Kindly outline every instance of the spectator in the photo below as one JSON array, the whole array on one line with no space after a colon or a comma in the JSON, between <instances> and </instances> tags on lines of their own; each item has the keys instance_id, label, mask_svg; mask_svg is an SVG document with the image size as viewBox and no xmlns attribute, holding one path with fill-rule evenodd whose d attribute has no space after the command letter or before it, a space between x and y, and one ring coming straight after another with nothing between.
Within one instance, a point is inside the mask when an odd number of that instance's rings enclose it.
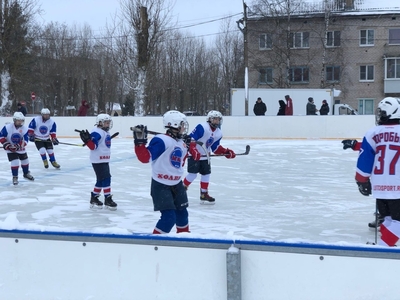
<instances>
[{"instance_id":1,"label":"spectator","mask_svg":"<svg viewBox=\"0 0 400 300\"><path fill-rule=\"evenodd\" d=\"M322 105L320 109L320 115L328 115L328 114L330 110L329 106L326 100L323 100L322 103Z\"/></svg>"},{"instance_id":2,"label":"spectator","mask_svg":"<svg viewBox=\"0 0 400 300\"><path fill-rule=\"evenodd\" d=\"M285 97L287 104L286 102L285 115L293 115L293 107L292 100L289 95L286 95Z\"/></svg>"},{"instance_id":3,"label":"spectator","mask_svg":"<svg viewBox=\"0 0 400 300\"><path fill-rule=\"evenodd\" d=\"M281 115L285 115L286 105L284 101L283 100L279 100L279 103L280 107L277 114L278 116Z\"/></svg>"},{"instance_id":4,"label":"spectator","mask_svg":"<svg viewBox=\"0 0 400 300\"><path fill-rule=\"evenodd\" d=\"M267 111L267 107L265 103L263 102L262 101L261 97L258 97L253 109L254 114L257 116L265 115L266 111Z\"/></svg>"},{"instance_id":5,"label":"spectator","mask_svg":"<svg viewBox=\"0 0 400 300\"><path fill-rule=\"evenodd\" d=\"M78 111L78 116L87 116L87 112L90 107L89 103L85 100L82 100L81 103L81 105Z\"/></svg>"},{"instance_id":6,"label":"spectator","mask_svg":"<svg viewBox=\"0 0 400 300\"><path fill-rule=\"evenodd\" d=\"M17 111L20 112L25 116L26 116L27 112L27 110L25 106L19 102L17 104Z\"/></svg>"},{"instance_id":7,"label":"spectator","mask_svg":"<svg viewBox=\"0 0 400 300\"><path fill-rule=\"evenodd\" d=\"M316 108L316 104L315 106L314 101L312 97L309 97L308 100L308 102L306 106L306 115L316 115L316 113L318 110Z\"/></svg>"}]
</instances>

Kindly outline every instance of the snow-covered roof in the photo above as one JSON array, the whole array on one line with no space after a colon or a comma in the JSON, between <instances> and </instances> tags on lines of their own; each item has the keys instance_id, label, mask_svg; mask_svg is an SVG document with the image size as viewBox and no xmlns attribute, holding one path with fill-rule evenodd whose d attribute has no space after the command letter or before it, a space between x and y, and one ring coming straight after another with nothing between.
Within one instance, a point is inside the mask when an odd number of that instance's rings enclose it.
<instances>
[{"instance_id":1,"label":"snow-covered roof","mask_svg":"<svg viewBox=\"0 0 400 300\"><path fill-rule=\"evenodd\" d=\"M329 10L333 13L347 15L352 15L357 14L357 15L386 14L400 13L400 1L396 0L344 0L340 1L336 0L329 0L327 3L322 0L292 0L290 8L290 15L307 15L320 13L324 13L327 4ZM285 6L281 6L281 3L275 5L273 2L269 6L257 5L250 8L249 18L253 18L264 17L270 15L286 15L287 13ZM350 2L354 5L349 5Z\"/></svg>"}]
</instances>

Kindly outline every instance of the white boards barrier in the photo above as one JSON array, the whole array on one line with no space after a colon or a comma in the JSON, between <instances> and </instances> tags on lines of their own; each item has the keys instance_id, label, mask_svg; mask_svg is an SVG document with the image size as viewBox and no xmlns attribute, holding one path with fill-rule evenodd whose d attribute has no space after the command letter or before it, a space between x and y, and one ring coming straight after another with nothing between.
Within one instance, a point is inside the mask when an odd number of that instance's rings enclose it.
<instances>
[{"instance_id":1,"label":"white boards barrier","mask_svg":"<svg viewBox=\"0 0 400 300\"><path fill-rule=\"evenodd\" d=\"M373 127L375 123L375 117L372 115L340 115L336 116L331 116L225 116L223 119L222 130L225 138L259 138L280 139L284 138L289 139L319 139L361 138L369 128ZM118 131L121 137L132 137L132 132L129 128L141 124L146 125L150 130L164 132L162 117L113 117L113 124L112 133ZM92 129L95 123L96 117L52 117L56 121L57 127L57 133L59 137L79 137L79 134L73 130ZM189 124L191 130L199 123L207 121L205 116L187 117ZM0 126L7 122L11 122L12 118L3 116L0 120ZM32 117L26 117L26 125L31 121Z\"/></svg>"},{"instance_id":2,"label":"white boards barrier","mask_svg":"<svg viewBox=\"0 0 400 300\"><path fill-rule=\"evenodd\" d=\"M378 299L399 299L397 271L400 267L400 249L395 248L338 246L315 244L296 244L259 241L241 241L202 239L179 237L134 234L130 235L108 235L85 233L70 233L0 230L0 300L94 299L187 300L266 300L295 299L299 300ZM240 256L240 287L235 294L229 292L227 280L227 256L233 247Z\"/></svg>"}]
</instances>

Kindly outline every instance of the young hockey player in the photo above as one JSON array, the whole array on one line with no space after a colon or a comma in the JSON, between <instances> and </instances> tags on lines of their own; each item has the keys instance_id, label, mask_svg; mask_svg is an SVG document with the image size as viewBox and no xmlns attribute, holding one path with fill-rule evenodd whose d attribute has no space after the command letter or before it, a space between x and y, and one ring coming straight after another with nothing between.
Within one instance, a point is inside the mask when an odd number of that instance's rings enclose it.
<instances>
[{"instance_id":1,"label":"young hockey player","mask_svg":"<svg viewBox=\"0 0 400 300\"><path fill-rule=\"evenodd\" d=\"M37 149L42 159L44 167L48 168L49 166L46 153L47 153L49 158L50 162L54 168L59 169L60 167L55 158L53 146L60 144L56 136L56 131L57 127L55 121L50 118L50 110L44 107L41 111L41 116L38 116L32 119L29 125L28 133L30 141L34 142Z\"/></svg>"},{"instance_id":2,"label":"young hockey player","mask_svg":"<svg viewBox=\"0 0 400 300\"><path fill-rule=\"evenodd\" d=\"M355 177L360 193L366 196L372 194L377 200L377 205L379 213L384 217L384 221L380 227L381 234L380 245L391 246L395 246L400 237L400 181L399 177L400 171L400 166L398 159L400 148L400 99L391 97L388 97L379 102L376 114L378 125L368 131L364 136L357 162L357 168Z\"/></svg>"},{"instance_id":3,"label":"young hockey player","mask_svg":"<svg viewBox=\"0 0 400 300\"><path fill-rule=\"evenodd\" d=\"M109 131L112 127L112 118L107 114L99 114L96 119L95 127L90 134L87 129L80 132L80 136L82 140L90 150L90 158L96 177L96 182L90 197L90 207L102 209L103 208L103 204L99 199L100 194L103 189L104 196L104 206L111 210L117 210L117 204L112 200L111 189L111 177L109 164L111 152L111 139Z\"/></svg>"},{"instance_id":4,"label":"young hockey player","mask_svg":"<svg viewBox=\"0 0 400 300\"><path fill-rule=\"evenodd\" d=\"M21 161L21 166L23 173L23 177L29 180L33 181L34 177L30 174L29 167L29 161L28 156L26 152L25 147L28 141L28 128L24 124L25 118L22 112L15 112L13 116L13 122L5 125L0 132L0 141L3 145L3 147L7 154L8 159L11 163L12 181L14 185L18 185L18 179L19 161Z\"/></svg>"},{"instance_id":5,"label":"young hockey player","mask_svg":"<svg viewBox=\"0 0 400 300\"><path fill-rule=\"evenodd\" d=\"M182 183L182 179L184 171L183 167L185 159L187 155L187 147L182 138L188 129L188 124L185 115L177 111L172 110L167 112L163 116L163 125L167 129L165 134L159 134L153 137L147 148L147 128L142 125L136 126L137 131L133 131L135 148L135 152L140 162L145 163L152 161L152 170L151 193L154 207L154 211L160 211L161 216L154 229L152 234L160 234L169 233L175 224L177 233L185 232L189 232L188 208L188 200L186 190Z\"/></svg>"},{"instance_id":6,"label":"young hockey player","mask_svg":"<svg viewBox=\"0 0 400 300\"><path fill-rule=\"evenodd\" d=\"M208 189L211 171L211 166L204 150L202 146L199 145L199 141L203 145L208 152L212 151L213 153L218 154L225 155L226 158L231 159L237 157L233 150L221 146L220 142L223 136L220 127L223 121L223 115L218 111L213 110L208 113L206 122L198 124L190 134L192 140L189 149L191 156L189 156L187 169L188 173L183 183L186 188L196 179L197 173L201 173L200 186L200 199L203 203L214 204L216 199L208 194Z\"/></svg>"}]
</instances>

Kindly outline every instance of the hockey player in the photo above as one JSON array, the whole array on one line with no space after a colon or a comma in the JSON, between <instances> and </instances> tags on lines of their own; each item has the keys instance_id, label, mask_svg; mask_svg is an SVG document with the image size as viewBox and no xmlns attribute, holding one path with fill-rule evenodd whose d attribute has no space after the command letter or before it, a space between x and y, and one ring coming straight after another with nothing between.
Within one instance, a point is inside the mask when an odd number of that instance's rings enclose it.
<instances>
[{"instance_id":1,"label":"hockey player","mask_svg":"<svg viewBox=\"0 0 400 300\"><path fill-rule=\"evenodd\" d=\"M360 193L366 196L372 194L377 200L377 204L380 214L384 216L384 221L380 227L381 234L380 245L395 246L400 237L400 165L398 161L400 150L400 99L391 97L386 97L378 105L376 116L379 121L378 125L368 131L364 136L357 162L357 168L355 177Z\"/></svg>"},{"instance_id":2,"label":"hockey player","mask_svg":"<svg viewBox=\"0 0 400 300\"><path fill-rule=\"evenodd\" d=\"M13 116L13 123L10 123L4 126L0 132L0 141L3 145L3 147L7 154L8 159L11 163L12 181L14 185L18 185L18 179L19 161L21 161L21 167L23 171L23 177L29 180L33 181L34 177L30 174L29 167L29 161L28 156L26 152L25 147L28 142L28 128L24 124L25 118L22 112L15 112Z\"/></svg>"},{"instance_id":3,"label":"hockey player","mask_svg":"<svg viewBox=\"0 0 400 300\"><path fill-rule=\"evenodd\" d=\"M151 193L154 207L154 211L160 211L161 215L153 231L153 234L162 234L169 233L175 224L177 233L189 232L188 208L188 200L186 190L182 184L182 180L184 171L183 167L187 153L187 147L182 138L188 129L188 124L185 115L175 110L167 111L163 116L163 125L167 129L165 134L159 134L153 137L147 148L147 130L146 126L140 125L135 126L140 132L134 131L134 147L136 155L140 162L145 163L152 161L152 170Z\"/></svg>"},{"instance_id":4,"label":"hockey player","mask_svg":"<svg viewBox=\"0 0 400 300\"><path fill-rule=\"evenodd\" d=\"M34 142L37 149L42 159L43 164L45 168L49 167L47 156L48 155L50 162L54 168L59 169L60 167L55 158L53 146L60 144L56 136L56 131L57 127L55 121L50 118L50 110L47 108L43 108L41 111L41 116L38 116L32 119L29 125L28 135L31 142Z\"/></svg>"},{"instance_id":5,"label":"hockey player","mask_svg":"<svg viewBox=\"0 0 400 300\"><path fill-rule=\"evenodd\" d=\"M188 165L187 169L188 173L183 183L186 188L196 179L197 173L201 173L200 186L200 199L203 203L214 204L216 199L208 194L208 189L211 171L211 166L206 156L205 150L199 145L199 141L203 145L208 152L212 151L213 153L223 155L228 159L232 159L236 157L236 155L233 150L221 146L220 142L223 136L220 127L223 121L223 116L219 111L211 110L207 116L206 122L198 124L190 134L191 140L189 150L191 155L188 160Z\"/></svg>"},{"instance_id":6,"label":"hockey player","mask_svg":"<svg viewBox=\"0 0 400 300\"><path fill-rule=\"evenodd\" d=\"M354 150L355 151L359 151L361 147L361 143L356 140L347 139L342 141L344 150L350 148ZM384 220L384 216L382 216L379 212L375 212L375 214L378 213L376 220L372 221L373 222L368 223L368 227L372 228L376 228L377 224L376 226L377 223L379 227L383 222Z\"/></svg>"},{"instance_id":7,"label":"hockey player","mask_svg":"<svg viewBox=\"0 0 400 300\"><path fill-rule=\"evenodd\" d=\"M87 129L80 132L80 136L82 140L90 150L90 158L96 177L96 182L90 197L90 207L101 209L103 208L103 203L99 199L100 194L103 189L104 196L104 206L111 210L117 210L117 204L112 200L111 189L111 177L109 164L111 152L111 139L109 131L112 127L112 120L110 115L106 114L99 114L96 119L95 127L90 134Z\"/></svg>"}]
</instances>

